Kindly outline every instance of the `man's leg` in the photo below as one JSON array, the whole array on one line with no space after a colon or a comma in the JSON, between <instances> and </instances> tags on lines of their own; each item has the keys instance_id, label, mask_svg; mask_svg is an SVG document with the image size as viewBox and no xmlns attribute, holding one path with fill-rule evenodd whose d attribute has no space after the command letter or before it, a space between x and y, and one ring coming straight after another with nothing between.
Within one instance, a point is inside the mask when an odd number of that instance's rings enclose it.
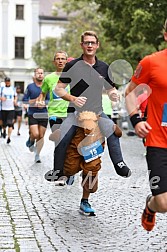
<instances>
[{"instance_id":1,"label":"man's leg","mask_svg":"<svg viewBox=\"0 0 167 252\"><path fill-rule=\"evenodd\" d=\"M22 111L19 111L19 115L17 117L18 128L17 135L20 135L20 131L22 120Z\"/></svg>"},{"instance_id":2,"label":"man's leg","mask_svg":"<svg viewBox=\"0 0 167 252\"><path fill-rule=\"evenodd\" d=\"M8 111L7 119L8 133L7 143L8 145L11 141L10 137L11 139L11 136L13 129L14 113L14 110L10 110L12 111Z\"/></svg>"},{"instance_id":3,"label":"man's leg","mask_svg":"<svg viewBox=\"0 0 167 252\"><path fill-rule=\"evenodd\" d=\"M50 140L55 141L54 159L53 166L53 170L48 171L45 175L45 179L49 181L54 181L59 180L60 177L64 176L63 173L65 157L66 157L66 151L69 144L75 134L76 130L76 122L76 118L74 113L72 113L62 122L62 120L58 120L61 118L56 119L54 123L52 120L52 124L50 121L51 130L52 128L52 133L49 138ZM58 140L57 139L57 130L60 136ZM61 126L58 125L57 124L61 124ZM53 130L56 129L55 131ZM57 123L56 122L57 119Z\"/></svg>"},{"instance_id":4,"label":"man's leg","mask_svg":"<svg viewBox=\"0 0 167 252\"><path fill-rule=\"evenodd\" d=\"M131 171L130 170L127 166L123 159L119 138L114 134L114 124L112 120L107 117L103 112L99 120L99 126L102 133L106 138L107 136L107 143L110 157L113 163L117 174L123 177L128 177L131 175Z\"/></svg>"},{"instance_id":5,"label":"man's leg","mask_svg":"<svg viewBox=\"0 0 167 252\"><path fill-rule=\"evenodd\" d=\"M55 146L57 146L61 141L70 129L72 125L77 125L76 118L75 114L74 113L70 113L64 121L60 123L59 117L58 119L52 127L52 133L49 137L50 140L55 142ZM58 127L57 128L57 124L62 124Z\"/></svg>"},{"instance_id":6,"label":"man's leg","mask_svg":"<svg viewBox=\"0 0 167 252\"><path fill-rule=\"evenodd\" d=\"M148 167L149 175L150 188L152 192L152 195L148 195L146 201L146 205L142 215L142 225L147 231L151 231L154 227L155 223L155 218L156 212L163 213L167 212L167 171L166 166L167 168L167 148L166 148L147 147L147 155L146 155Z\"/></svg>"},{"instance_id":7,"label":"man's leg","mask_svg":"<svg viewBox=\"0 0 167 252\"><path fill-rule=\"evenodd\" d=\"M64 161L65 159L66 154L66 150L70 142L75 134L76 130L76 126L73 125L64 137L60 142L55 148L54 153L54 170L53 168L54 174L56 171L56 176L60 177L63 176Z\"/></svg>"},{"instance_id":8,"label":"man's leg","mask_svg":"<svg viewBox=\"0 0 167 252\"><path fill-rule=\"evenodd\" d=\"M80 209L83 213L91 215L95 215L95 213L94 209L93 209L88 201L89 199L90 193L93 193L97 191L98 185L98 174L95 175L97 176L89 176L89 174L85 175L83 175L82 182L83 192L81 201L80 205Z\"/></svg>"},{"instance_id":9,"label":"man's leg","mask_svg":"<svg viewBox=\"0 0 167 252\"><path fill-rule=\"evenodd\" d=\"M45 121L44 124L43 122L41 126L39 123L38 128L38 138L37 136L36 141L35 156L35 162L37 163L41 163L40 157L40 153L43 147L44 143L44 136L46 131L47 123L47 119L45 124Z\"/></svg>"}]
</instances>

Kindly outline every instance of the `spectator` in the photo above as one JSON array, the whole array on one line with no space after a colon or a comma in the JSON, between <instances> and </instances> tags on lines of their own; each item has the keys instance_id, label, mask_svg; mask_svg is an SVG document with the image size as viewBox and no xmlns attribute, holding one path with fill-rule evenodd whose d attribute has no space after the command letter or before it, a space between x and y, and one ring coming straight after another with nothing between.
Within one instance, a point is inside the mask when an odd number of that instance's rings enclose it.
<instances>
[{"instance_id":1,"label":"spectator","mask_svg":"<svg viewBox=\"0 0 167 252\"><path fill-rule=\"evenodd\" d=\"M22 116L23 106L22 102L23 98L24 95L21 93L21 89L20 86L18 86L16 87L17 97L17 104L15 106L15 112L14 123L16 123L17 121L18 126L17 135L20 136L20 129L22 121Z\"/></svg>"}]
</instances>

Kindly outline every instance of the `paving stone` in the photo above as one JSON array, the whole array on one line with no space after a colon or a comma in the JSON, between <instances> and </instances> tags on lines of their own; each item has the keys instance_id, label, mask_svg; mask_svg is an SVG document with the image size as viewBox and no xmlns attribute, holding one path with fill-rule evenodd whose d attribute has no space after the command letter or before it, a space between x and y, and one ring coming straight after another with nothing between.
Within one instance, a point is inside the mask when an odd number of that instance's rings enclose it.
<instances>
[{"instance_id":1,"label":"paving stone","mask_svg":"<svg viewBox=\"0 0 167 252\"><path fill-rule=\"evenodd\" d=\"M0 252L15 252L13 237L17 238L18 243L20 247L20 252L50 252L54 251L65 252L99 252L103 251L108 252L143 252L147 251L152 252L166 252L167 248L166 234L167 232L167 214L157 214L157 223L153 231L148 234L141 226L140 220L146 197L149 192L148 177L145 157L143 155L145 149L140 138L135 137L127 137L125 133L120 140L125 160L132 170L132 174L130 178L122 178L117 175L110 161L107 148L106 147L102 160L102 168L99 173L99 186L98 191L90 196L90 202L96 211L96 217L86 217L79 214L79 205L82 194L81 181L81 177L76 174L73 186L56 187L44 179L44 175L48 170L52 169L54 144L48 140L50 129L47 129L45 137L45 143L41 153L42 164L34 164L34 153L29 152L25 145L28 135L28 127L23 124L21 128L21 135L19 138L15 129L12 135L12 140L9 146L0 138L0 189L3 187L4 191L0 190L0 231ZM9 238L9 243L5 243L7 238ZM9 209L6 209L8 203Z\"/></svg>"}]
</instances>

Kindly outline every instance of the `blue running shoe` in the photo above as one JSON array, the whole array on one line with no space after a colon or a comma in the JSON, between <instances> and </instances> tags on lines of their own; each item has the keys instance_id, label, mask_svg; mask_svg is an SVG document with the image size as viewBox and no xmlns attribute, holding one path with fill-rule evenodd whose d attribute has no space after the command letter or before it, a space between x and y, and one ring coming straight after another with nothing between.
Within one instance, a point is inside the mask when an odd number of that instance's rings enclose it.
<instances>
[{"instance_id":1,"label":"blue running shoe","mask_svg":"<svg viewBox=\"0 0 167 252\"><path fill-rule=\"evenodd\" d=\"M95 213L94 209L92 209L90 204L89 204L88 200L84 200L82 201L81 201L80 205L80 209L84 214L89 215L93 215L91 216L95 215Z\"/></svg>"},{"instance_id":2,"label":"blue running shoe","mask_svg":"<svg viewBox=\"0 0 167 252\"><path fill-rule=\"evenodd\" d=\"M30 136L26 142L26 146L29 147L31 141L30 140Z\"/></svg>"},{"instance_id":3,"label":"blue running shoe","mask_svg":"<svg viewBox=\"0 0 167 252\"><path fill-rule=\"evenodd\" d=\"M74 182L74 180L75 176L70 176L66 181L67 186L68 185L72 185Z\"/></svg>"},{"instance_id":4,"label":"blue running shoe","mask_svg":"<svg viewBox=\"0 0 167 252\"><path fill-rule=\"evenodd\" d=\"M32 153L33 152L35 147L34 146L34 141L31 141L30 138L30 136L26 142L26 145L29 149Z\"/></svg>"}]
</instances>

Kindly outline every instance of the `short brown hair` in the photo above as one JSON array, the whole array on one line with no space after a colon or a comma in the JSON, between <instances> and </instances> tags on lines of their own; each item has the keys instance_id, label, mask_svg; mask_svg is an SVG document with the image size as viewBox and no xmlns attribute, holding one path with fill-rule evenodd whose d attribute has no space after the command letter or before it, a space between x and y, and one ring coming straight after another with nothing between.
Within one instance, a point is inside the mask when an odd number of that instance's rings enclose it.
<instances>
[{"instance_id":1,"label":"short brown hair","mask_svg":"<svg viewBox=\"0 0 167 252\"><path fill-rule=\"evenodd\" d=\"M98 38L97 34L93 31L86 31L82 33L81 38L81 42L85 41L84 40L84 37L87 36L94 36L96 39L97 44L98 42Z\"/></svg>"},{"instance_id":2,"label":"short brown hair","mask_svg":"<svg viewBox=\"0 0 167 252\"><path fill-rule=\"evenodd\" d=\"M53 61L55 61L56 55L59 53L63 53L65 55L66 59L68 58L68 54L64 51L62 50L58 50L60 51L55 52L54 56Z\"/></svg>"}]
</instances>

